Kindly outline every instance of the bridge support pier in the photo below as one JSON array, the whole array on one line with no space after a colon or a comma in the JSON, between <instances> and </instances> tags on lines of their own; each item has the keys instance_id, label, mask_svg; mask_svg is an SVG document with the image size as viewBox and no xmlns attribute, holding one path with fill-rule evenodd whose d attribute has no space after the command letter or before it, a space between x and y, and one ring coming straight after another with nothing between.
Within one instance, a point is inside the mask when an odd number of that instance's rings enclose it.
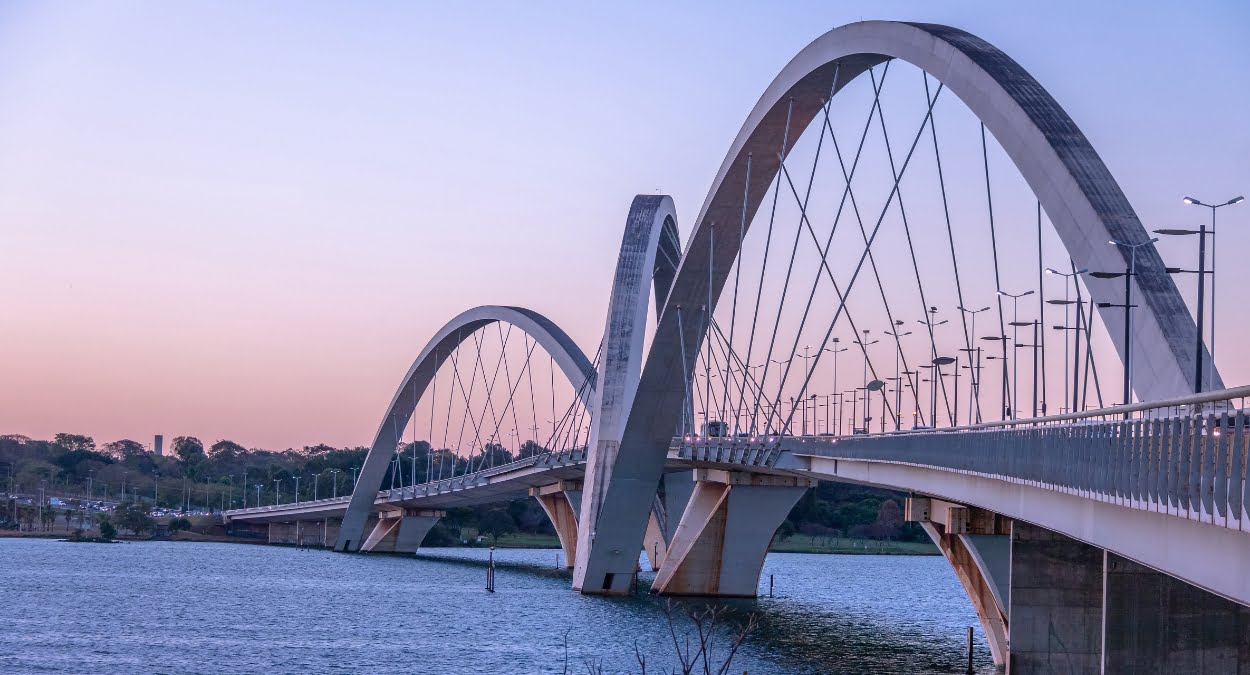
<instances>
[{"instance_id":1,"label":"bridge support pier","mask_svg":"<svg viewBox=\"0 0 1250 675\"><path fill-rule=\"evenodd\" d=\"M428 532L441 517L445 516L445 512L422 509L406 509L402 511L384 512L379 516L376 524L359 550L363 552L390 553L415 553Z\"/></svg>"},{"instance_id":2,"label":"bridge support pier","mask_svg":"<svg viewBox=\"0 0 1250 675\"><path fill-rule=\"evenodd\" d=\"M688 595L756 598L764 557L777 529L803 494L816 481L799 478L704 469L695 469L694 489L670 543L667 556L653 584L652 592L667 595Z\"/></svg>"},{"instance_id":3,"label":"bridge support pier","mask_svg":"<svg viewBox=\"0 0 1250 675\"><path fill-rule=\"evenodd\" d=\"M989 511L922 497L908 497L906 511L907 519L919 523L934 542L955 572L977 613L996 665L1005 667L1008 657L1008 602L1011 571L1010 521Z\"/></svg>"},{"instance_id":4,"label":"bridge support pier","mask_svg":"<svg viewBox=\"0 0 1250 675\"><path fill-rule=\"evenodd\" d=\"M298 522L270 522L268 525L268 544L298 544Z\"/></svg>"},{"instance_id":5,"label":"bridge support pier","mask_svg":"<svg viewBox=\"0 0 1250 675\"><path fill-rule=\"evenodd\" d=\"M1009 637L1010 649L1008 672L1014 675L1057 672L1099 673L1101 668L1103 581L1103 553L1101 549L1021 521L1015 521L1012 526L1010 613Z\"/></svg>"},{"instance_id":6,"label":"bridge support pier","mask_svg":"<svg viewBox=\"0 0 1250 675\"><path fill-rule=\"evenodd\" d=\"M663 478L664 495L661 500L658 495L650 517L644 539L643 547L653 571L658 571L664 564L676 528L690 500L694 487L694 480L691 471L679 471L665 474Z\"/></svg>"},{"instance_id":7,"label":"bridge support pier","mask_svg":"<svg viewBox=\"0 0 1250 675\"><path fill-rule=\"evenodd\" d=\"M548 517L559 539L563 552L566 568L573 568L576 558L578 521L582 496L582 484L577 481L562 481L555 484L530 489L530 495L536 499Z\"/></svg>"},{"instance_id":8,"label":"bridge support pier","mask_svg":"<svg viewBox=\"0 0 1250 675\"><path fill-rule=\"evenodd\" d=\"M1250 607L1243 606L1109 552L1105 556L1104 672L1153 674L1182 673L1250 673Z\"/></svg>"}]
</instances>

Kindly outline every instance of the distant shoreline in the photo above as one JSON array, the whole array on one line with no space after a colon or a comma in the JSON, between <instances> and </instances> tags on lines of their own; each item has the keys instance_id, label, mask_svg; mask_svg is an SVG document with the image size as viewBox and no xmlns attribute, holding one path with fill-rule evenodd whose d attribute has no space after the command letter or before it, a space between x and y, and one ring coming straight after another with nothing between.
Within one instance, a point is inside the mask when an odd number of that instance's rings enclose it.
<instances>
[{"instance_id":1,"label":"distant shoreline","mask_svg":"<svg viewBox=\"0 0 1250 675\"><path fill-rule=\"evenodd\" d=\"M805 535L795 535L775 544L769 548L769 553L794 553L840 555L882 555L927 556L941 555L936 547L931 544L920 542L902 542L837 538L818 538L814 543ZM116 541L129 542L181 541L298 547L296 544L270 543L265 539L204 534L189 532L179 532L171 536L159 537L138 537L123 535L117 537ZM497 548L559 550L560 546L555 536L533 535L524 535L517 537L503 537L497 543L421 548L460 549L480 549L493 545ZM0 531L0 538L18 538L70 540L73 532L32 532ZM307 546L303 548L323 548L319 546Z\"/></svg>"}]
</instances>

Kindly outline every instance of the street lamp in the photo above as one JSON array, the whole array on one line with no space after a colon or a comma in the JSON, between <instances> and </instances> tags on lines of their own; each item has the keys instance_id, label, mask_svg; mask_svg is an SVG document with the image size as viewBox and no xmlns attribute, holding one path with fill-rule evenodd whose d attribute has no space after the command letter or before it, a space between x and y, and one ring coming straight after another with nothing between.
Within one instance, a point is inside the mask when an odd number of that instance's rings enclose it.
<instances>
[{"instance_id":1,"label":"street lamp","mask_svg":"<svg viewBox=\"0 0 1250 675\"><path fill-rule=\"evenodd\" d=\"M880 339L876 340L868 341L870 329L863 329L863 338L859 340L855 340L854 344L859 345L864 356L863 365L863 379L866 388L868 382L867 378L868 366L868 354L867 347L880 343ZM869 420L870 422L869 413L868 397L865 393L865 405L864 430L867 431Z\"/></svg>"},{"instance_id":2,"label":"street lamp","mask_svg":"<svg viewBox=\"0 0 1250 675\"><path fill-rule=\"evenodd\" d=\"M931 359L937 358L936 349L936 343L934 333L934 329L938 326L946 324L949 320L936 321L936 314L938 310L936 306L930 306L927 319L918 320L917 322L927 327L929 333L931 348ZM936 388L934 388L934 398L931 402L931 414L930 425L936 429L936 413L937 409L936 394Z\"/></svg>"},{"instance_id":3,"label":"street lamp","mask_svg":"<svg viewBox=\"0 0 1250 675\"><path fill-rule=\"evenodd\" d=\"M275 506L279 504L280 500L280 479L274 479L273 481L275 485Z\"/></svg>"},{"instance_id":4,"label":"street lamp","mask_svg":"<svg viewBox=\"0 0 1250 675\"><path fill-rule=\"evenodd\" d=\"M1214 269L1208 272L1205 268L1206 255L1205 254L1207 229L1204 223L1198 230L1174 228L1155 229L1155 233L1167 236L1185 236L1195 234L1199 235L1198 255L1199 261L1198 270L1187 270L1179 268L1165 268L1169 274L1186 273L1194 273L1198 275L1198 298L1196 312L1196 322L1197 332L1195 348L1195 393L1201 392L1203 379L1203 345L1205 294L1205 279L1208 274L1213 274ZM1212 283L1214 292L1214 277ZM1214 315L1211 322L1214 323Z\"/></svg>"},{"instance_id":5,"label":"street lamp","mask_svg":"<svg viewBox=\"0 0 1250 675\"><path fill-rule=\"evenodd\" d=\"M1012 344L1012 393L1010 409L1011 413L1011 419L1016 419L1018 411L1018 328L1022 325L1030 325L1026 322L1022 324L1018 319L1018 299L1033 294L1035 290L1028 290L1022 293L1016 294L1009 293L1000 289L996 293L1001 296L1011 298L1013 302L1013 321L1009 324L1013 327Z\"/></svg>"},{"instance_id":6,"label":"street lamp","mask_svg":"<svg viewBox=\"0 0 1250 675\"><path fill-rule=\"evenodd\" d=\"M1187 196L1182 200L1187 204L1209 208L1211 212L1211 228L1212 244L1211 267L1212 276L1211 291L1211 344L1210 348L1211 362L1209 369L1208 382L1213 381L1213 372L1215 357L1215 330L1216 312L1215 275L1215 258L1216 254L1215 239L1216 209L1233 205L1243 201L1245 196L1237 196L1221 204L1208 204L1191 197ZM1198 337L1198 358L1201 362L1201 337ZM1204 277L1200 273L1199 278L1200 286ZM1198 335L1202 336L1200 326ZM1200 385L1197 391L1201 390Z\"/></svg>"},{"instance_id":7,"label":"street lamp","mask_svg":"<svg viewBox=\"0 0 1250 675\"><path fill-rule=\"evenodd\" d=\"M841 405L840 398L841 394L838 390L837 376L838 370L838 354L849 350L849 347L843 347L839 348L840 338L835 337L831 340L834 344L833 348L822 348L823 350L833 354L833 377L832 388L834 395L839 397L839 406ZM838 427L838 435L841 435L841 416L839 407Z\"/></svg>"},{"instance_id":8,"label":"street lamp","mask_svg":"<svg viewBox=\"0 0 1250 675\"><path fill-rule=\"evenodd\" d=\"M896 383L895 391L896 395L896 403L893 415L897 432L901 427L901 386L897 383L901 381L900 371L901 349L901 337L912 335L912 331L908 331L900 333L896 329L903 324L903 320L895 320L895 331L885 331L885 334L889 335L895 338L896 346L896 371L894 379Z\"/></svg>"},{"instance_id":9,"label":"street lamp","mask_svg":"<svg viewBox=\"0 0 1250 675\"><path fill-rule=\"evenodd\" d=\"M1077 277L1087 273L1088 269L1084 268L1067 273L1061 272L1053 268L1046 268L1046 272L1053 275L1064 277L1064 283L1065 295L1064 300L1047 300L1047 304L1062 304L1065 309L1065 326L1071 322L1069 315L1069 306L1075 302L1069 297L1069 281L1075 286ZM1069 341L1066 332L1064 338L1064 387L1065 395L1063 400L1066 404L1067 392L1069 388L1069 382L1067 365L1069 358ZM1071 410L1076 410L1074 404ZM1073 398L1075 402L1075 393Z\"/></svg>"},{"instance_id":10,"label":"street lamp","mask_svg":"<svg viewBox=\"0 0 1250 675\"><path fill-rule=\"evenodd\" d=\"M332 497L337 499L337 475L340 471L339 469L335 468L330 470L332 474Z\"/></svg>"},{"instance_id":11,"label":"street lamp","mask_svg":"<svg viewBox=\"0 0 1250 675\"><path fill-rule=\"evenodd\" d=\"M970 397L969 410L970 424L975 400L975 413L977 422L981 422L981 410L979 397L981 349L978 345L976 348L969 347L961 351L968 351L969 361L973 360L973 352L975 352L976 362L975 368L970 365ZM958 310L971 316L971 327L970 334L975 337L976 333L975 327L976 315L992 308L989 305L974 311L959 305Z\"/></svg>"},{"instance_id":12,"label":"street lamp","mask_svg":"<svg viewBox=\"0 0 1250 675\"><path fill-rule=\"evenodd\" d=\"M1131 302L1131 296L1132 278L1136 276L1135 265L1138 248L1156 243L1160 239L1156 237L1136 244L1129 244L1115 240L1110 240L1108 244L1127 249L1131 252L1129 266L1123 274L1125 281L1125 299L1123 305L1125 312L1125 322L1124 341L1125 345L1124 370L1124 388L1123 399L1125 406L1132 403L1131 376L1131 310L1133 306ZM1092 275L1102 278L1108 278L1107 274L1100 273ZM1117 306L1110 303L1099 303L1100 306L1112 307Z\"/></svg>"}]
</instances>

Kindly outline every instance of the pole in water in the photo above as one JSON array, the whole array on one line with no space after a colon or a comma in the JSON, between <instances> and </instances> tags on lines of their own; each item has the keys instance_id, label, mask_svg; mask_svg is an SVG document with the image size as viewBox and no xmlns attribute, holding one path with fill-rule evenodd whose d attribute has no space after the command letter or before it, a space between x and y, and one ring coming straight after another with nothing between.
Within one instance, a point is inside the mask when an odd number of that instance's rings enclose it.
<instances>
[{"instance_id":1,"label":"pole in water","mask_svg":"<svg viewBox=\"0 0 1250 675\"><path fill-rule=\"evenodd\" d=\"M974 675L975 672L973 666L973 627L969 626L967 629L967 662L966 675Z\"/></svg>"},{"instance_id":2,"label":"pole in water","mask_svg":"<svg viewBox=\"0 0 1250 675\"><path fill-rule=\"evenodd\" d=\"M774 575L770 573L769 582L769 598L773 597L774 585Z\"/></svg>"},{"instance_id":3,"label":"pole in water","mask_svg":"<svg viewBox=\"0 0 1250 675\"><path fill-rule=\"evenodd\" d=\"M486 590L489 592L494 592L494 576L495 568L493 560L494 546L491 546L490 549L488 561Z\"/></svg>"}]
</instances>

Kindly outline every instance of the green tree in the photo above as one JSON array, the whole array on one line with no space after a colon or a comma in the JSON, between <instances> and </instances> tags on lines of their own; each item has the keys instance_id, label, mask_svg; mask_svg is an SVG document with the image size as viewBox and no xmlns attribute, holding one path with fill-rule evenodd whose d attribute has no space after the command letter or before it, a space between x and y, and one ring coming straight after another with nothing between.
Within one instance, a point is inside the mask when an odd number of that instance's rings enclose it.
<instances>
[{"instance_id":1,"label":"green tree","mask_svg":"<svg viewBox=\"0 0 1250 675\"><path fill-rule=\"evenodd\" d=\"M223 439L216 442L210 446L208 453L209 457L216 461L233 461L239 457L247 454L247 449L239 444L232 441Z\"/></svg>"},{"instance_id":2,"label":"green tree","mask_svg":"<svg viewBox=\"0 0 1250 675\"><path fill-rule=\"evenodd\" d=\"M494 542L497 543L499 537L515 532L517 528L514 520L510 514L504 509L495 509L486 513L481 520L478 528L480 533L491 536Z\"/></svg>"},{"instance_id":3,"label":"green tree","mask_svg":"<svg viewBox=\"0 0 1250 675\"><path fill-rule=\"evenodd\" d=\"M188 531L191 529L191 521L185 517L176 517L171 519L168 525L169 532Z\"/></svg>"},{"instance_id":4,"label":"green tree","mask_svg":"<svg viewBox=\"0 0 1250 675\"><path fill-rule=\"evenodd\" d=\"M153 529L154 523L151 517L149 508L144 503L127 500L118 505L114 514L117 520L117 526L129 530L135 535Z\"/></svg>"},{"instance_id":5,"label":"green tree","mask_svg":"<svg viewBox=\"0 0 1250 675\"><path fill-rule=\"evenodd\" d=\"M116 529L107 514L102 514L99 519L99 531L100 537L107 540L111 540L115 538L117 534Z\"/></svg>"},{"instance_id":6,"label":"green tree","mask_svg":"<svg viewBox=\"0 0 1250 675\"><path fill-rule=\"evenodd\" d=\"M78 434L58 433L54 437L54 443L63 447L71 451L77 450L94 451L96 446L93 437Z\"/></svg>"},{"instance_id":7,"label":"green tree","mask_svg":"<svg viewBox=\"0 0 1250 675\"><path fill-rule=\"evenodd\" d=\"M116 459L122 461L145 454L147 450L141 443L128 439L123 439L104 444L103 448L106 453Z\"/></svg>"},{"instance_id":8,"label":"green tree","mask_svg":"<svg viewBox=\"0 0 1250 675\"><path fill-rule=\"evenodd\" d=\"M202 442L197 437L181 436L173 438L172 447L172 452L179 460L188 465L193 464L197 464L205 458L204 447Z\"/></svg>"},{"instance_id":9,"label":"green tree","mask_svg":"<svg viewBox=\"0 0 1250 675\"><path fill-rule=\"evenodd\" d=\"M902 513L897 503L891 499L886 499L881 505L872 528L874 537L882 539L894 539L899 535L903 524Z\"/></svg>"}]
</instances>

